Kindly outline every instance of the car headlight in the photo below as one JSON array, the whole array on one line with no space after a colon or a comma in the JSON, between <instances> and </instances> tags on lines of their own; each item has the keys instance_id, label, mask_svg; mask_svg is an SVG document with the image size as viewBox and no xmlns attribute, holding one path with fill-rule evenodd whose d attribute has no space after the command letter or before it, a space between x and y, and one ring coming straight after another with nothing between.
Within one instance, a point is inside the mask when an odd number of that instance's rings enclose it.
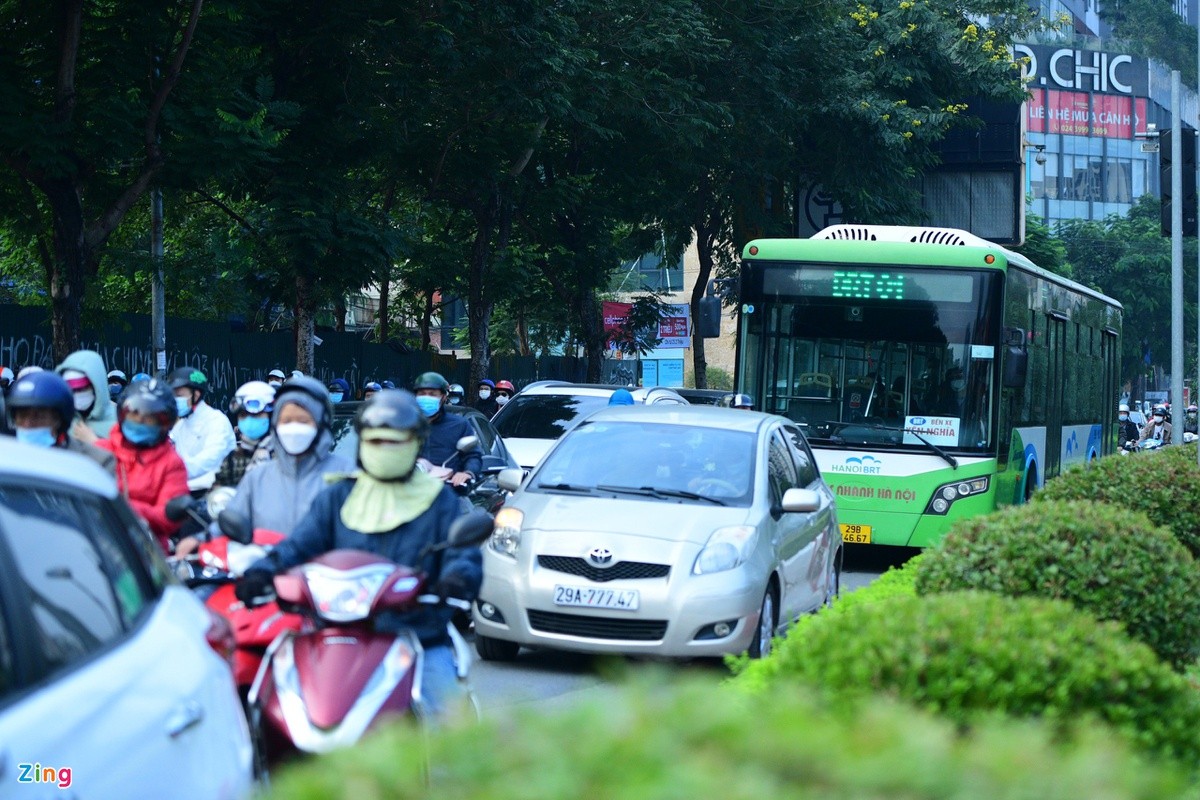
<instances>
[{"instance_id":1,"label":"car headlight","mask_svg":"<svg viewBox=\"0 0 1200 800\"><path fill-rule=\"evenodd\" d=\"M515 559L520 542L523 519L523 513L515 508L506 508L499 509L495 516L494 529L489 541L489 547L493 551Z\"/></svg>"},{"instance_id":2,"label":"car headlight","mask_svg":"<svg viewBox=\"0 0 1200 800\"><path fill-rule=\"evenodd\" d=\"M332 570L316 564L304 568L305 580L317 611L322 618L334 622L349 622L366 618L369 614L372 603L386 579L391 575L395 568L390 565L374 565L348 571Z\"/></svg>"},{"instance_id":3,"label":"car headlight","mask_svg":"<svg viewBox=\"0 0 1200 800\"><path fill-rule=\"evenodd\" d=\"M692 574L709 574L733 569L746 561L754 547L756 540L756 528L749 526L732 526L715 530L710 537L704 548L697 557Z\"/></svg>"}]
</instances>

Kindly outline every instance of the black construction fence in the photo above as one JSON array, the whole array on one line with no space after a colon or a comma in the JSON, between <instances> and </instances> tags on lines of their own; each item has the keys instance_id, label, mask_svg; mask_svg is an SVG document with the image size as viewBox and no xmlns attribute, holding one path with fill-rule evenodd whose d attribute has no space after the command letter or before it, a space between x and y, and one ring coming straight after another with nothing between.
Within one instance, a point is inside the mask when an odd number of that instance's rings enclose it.
<instances>
[{"instance_id":1,"label":"black construction fence","mask_svg":"<svg viewBox=\"0 0 1200 800\"><path fill-rule=\"evenodd\" d=\"M268 371L277 367L288 373L295 367L294 337L291 330L263 333L232 330L228 324L173 318L166 319L168 372L181 365L196 366L205 372L212 386L210 404L223 409L237 387L249 380L264 379ZM400 387L408 386L419 373L432 370L441 373L450 381L465 385L469 378L469 359L427 352L404 352L382 344L364 341L360 334L317 331L321 344L315 348L316 376L326 383L339 376L347 380L358 395L364 382L390 380ZM155 373L151 343L151 319L148 315L120 314L112 321L83 331L81 347L99 352L108 370L121 369L130 377L138 372ZM25 366L55 367L48 309L0 304L0 364L16 371ZM519 388L533 381L549 379L583 381L586 365L581 358L492 356L490 376L494 380L507 379Z\"/></svg>"}]
</instances>

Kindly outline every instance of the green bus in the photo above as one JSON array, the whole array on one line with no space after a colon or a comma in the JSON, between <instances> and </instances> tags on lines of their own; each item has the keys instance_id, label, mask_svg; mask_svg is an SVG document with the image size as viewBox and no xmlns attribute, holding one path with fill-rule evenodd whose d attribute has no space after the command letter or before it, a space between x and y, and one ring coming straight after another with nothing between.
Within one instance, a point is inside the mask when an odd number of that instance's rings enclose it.
<instances>
[{"instance_id":1,"label":"green bus","mask_svg":"<svg viewBox=\"0 0 1200 800\"><path fill-rule=\"evenodd\" d=\"M839 523L846 542L923 547L937 543L954 519L989 512L1002 505L1020 503L1063 469L1114 451L1122 308L1116 300L1035 266L1027 258L961 230L894 226L837 225L806 239L755 240L746 245L741 266L735 382L738 391L754 395L760 410L785 416L800 424L837 499Z\"/></svg>"}]
</instances>

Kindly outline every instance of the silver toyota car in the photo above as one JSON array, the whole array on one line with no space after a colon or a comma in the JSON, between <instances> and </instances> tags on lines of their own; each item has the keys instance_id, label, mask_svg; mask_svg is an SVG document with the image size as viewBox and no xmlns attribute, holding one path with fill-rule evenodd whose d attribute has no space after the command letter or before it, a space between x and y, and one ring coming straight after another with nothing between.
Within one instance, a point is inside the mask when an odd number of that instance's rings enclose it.
<instances>
[{"instance_id":1,"label":"silver toyota car","mask_svg":"<svg viewBox=\"0 0 1200 800\"><path fill-rule=\"evenodd\" d=\"M756 658L769 651L772 638L793 619L830 601L838 591L843 553L832 494L820 476L813 455L798 426L786 419L756 412L703 406L630 406L603 408L569 430L524 481L520 470L506 470L499 481L515 492L497 515L495 532L484 548L484 579L474 613L477 648L484 660L514 659L522 646L677 657L712 656L747 651Z\"/></svg>"}]
</instances>

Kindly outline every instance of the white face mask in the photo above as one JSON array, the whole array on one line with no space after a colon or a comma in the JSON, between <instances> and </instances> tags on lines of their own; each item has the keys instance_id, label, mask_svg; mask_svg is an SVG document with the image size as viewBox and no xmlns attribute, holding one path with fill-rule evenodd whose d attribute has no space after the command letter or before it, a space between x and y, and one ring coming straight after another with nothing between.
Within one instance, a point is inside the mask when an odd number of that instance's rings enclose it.
<instances>
[{"instance_id":1,"label":"white face mask","mask_svg":"<svg viewBox=\"0 0 1200 800\"><path fill-rule=\"evenodd\" d=\"M502 406L506 405L510 398L505 395L497 395L496 400L497 405Z\"/></svg>"},{"instance_id":2,"label":"white face mask","mask_svg":"<svg viewBox=\"0 0 1200 800\"><path fill-rule=\"evenodd\" d=\"M479 394L480 399L485 400L491 397L491 389L481 388Z\"/></svg>"},{"instance_id":3,"label":"white face mask","mask_svg":"<svg viewBox=\"0 0 1200 800\"><path fill-rule=\"evenodd\" d=\"M299 422L279 424L275 429L275 437L284 451L291 455L299 455L305 452L310 448L318 433L316 426Z\"/></svg>"},{"instance_id":4,"label":"white face mask","mask_svg":"<svg viewBox=\"0 0 1200 800\"><path fill-rule=\"evenodd\" d=\"M93 390L89 389L83 391L73 392L73 398L74 406L77 411L85 414L95 405L96 399L96 395Z\"/></svg>"}]
</instances>

